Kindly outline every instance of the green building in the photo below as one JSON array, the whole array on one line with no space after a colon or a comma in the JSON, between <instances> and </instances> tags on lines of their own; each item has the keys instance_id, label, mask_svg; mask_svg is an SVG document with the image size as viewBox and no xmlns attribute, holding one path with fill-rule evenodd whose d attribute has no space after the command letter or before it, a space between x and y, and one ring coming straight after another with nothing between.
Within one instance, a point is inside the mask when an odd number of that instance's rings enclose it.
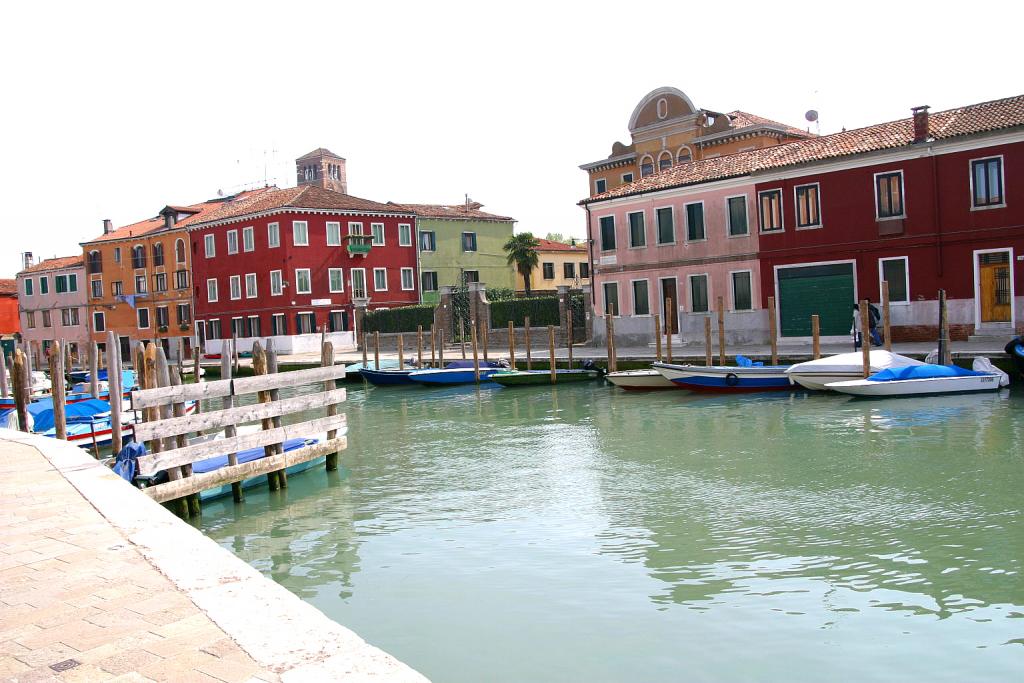
<instances>
[{"instance_id":1,"label":"green building","mask_svg":"<svg viewBox=\"0 0 1024 683\"><path fill-rule=\"evenodd\" d=\"M416 214L421 301L435 305L439 299L439 287L444 286L457 286L472 282L483 282L490 288L515 288L514 269L507 264L507 256L502 246L513 236L514 219L480 211L481 205L475 201L451 205L405 204L399 205Z\"/></svg>"}]
</instances>

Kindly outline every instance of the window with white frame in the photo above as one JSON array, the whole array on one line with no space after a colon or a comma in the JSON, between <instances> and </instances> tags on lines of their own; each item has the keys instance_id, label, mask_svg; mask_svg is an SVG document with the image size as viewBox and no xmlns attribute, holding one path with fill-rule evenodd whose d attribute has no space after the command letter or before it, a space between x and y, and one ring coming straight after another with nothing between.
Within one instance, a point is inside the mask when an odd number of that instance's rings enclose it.
<instances>
[{"instance_id":1,"label":"window with white frame","mask_svg":"<svg viewBox=\"0 0 1024 683\"><path fill-rule=\"evenodd\" d=\"M137 308L137 320L139 329L148 329L150 326L150 310L147 308Z\"/></svg>"},{"instance_id":2,"label":"window with white frame","mask_svg":"<svg viewBox=\"0 0 1024 683\"><path fill-rule=\"evenodd\" d=\"M79 308L65 308L61 310L62 325L66 327L79 325Z\"/></svg>"},{"instance_id":3,"label":"window with white frame","mask_svg":"<svg viewBox=\"0 0 1024 683\"><path fill-rule=\"evenodd\" d=\"M607 282L603 284L604 304L605 315L610 314L614 316L619 315L620 311L618 303L618 284L615 282Z\"/></svg>"},{"instance_id":4,"label":"window with white frame","mask_svg":"<svg viewBox=\"0 0 1024 683\"><path fill-rule=\"evenodd\" d=\"M252 316L248 316L247 322L246 337L253 338L261 337L261 329L260 318L257 314Z\"/></svg>"},{"instance_id":5,"label":"window with white frame","mask_svg":"<svg viewBox=\"0 0 1024 683\"><path fill-rule=\"evenodd\" d=\"M283 294L283 274L281 270L270 271L270 292L271 296L279 296Z\"/></svg>"},{"instance_id":6,"label":"window with white frame","mask_svg":"<svg viewBox=\"0 0 1024 683\"><path fill-rule=\"evenodd\" d=\"M26 321L26 325L28 329L35 329L36 325L35 318L35 311L25 311ZM97 315L103 315L101 312ZM97 331L103 331L98 329Z\"/></svg>"},{"instance_id":7,"label":"window with white frame","mask_svg":"<svg viewBox=\"0 0 1024 683\"><path fill-rule=\"evenodd\" d=\"M204 236L204 254L206 258L212 258L216 256L215 239L215 234L208 234Z\"/></svg>"},{"instance_id":8,"label":"window with white frame","mask_svg":"<svg viewBox=\"0 0 1024 683\"><path fill-rule=\"evenodd\" d=\"M399 246L412 246L412 224L402 223L398 225L399 233Z\"/></svg>"},{"instance_id":9,"label":"window with white frame","mask_svg":"<svg viewBox=\"0 0 1024 683\"><path fill-rule=\"evenodd\" d=\"M243 241L243 252L251 252L255 250L254 237L254 227L248 226L250 227L244 227L242 231Z\"/></svg>"},{"instance_id":10,"label":"window with white frame","mask_svg":"<svg viewBox=\"0 0 1024 683\"><path fill-rule=\"evenodd\" d=\"M654 162L653 158L649 156L642 157L640 169L641 178L649 176L654 173Z\"/></svg>"},{"instance_id":11,"label":"window with white frame","mask_svg":"<svg viewBox=\"0 0 1024 683\"><path fill-rule=\"evenodd\" d=\"M179 325L187 325L191 319L191 313L190 304L186 303L180 303L176 305L177 321Z\"/></svg>"},{"instance_id":12,"label":"window with white frame","mask_svg":"<svg viewBox=\"0 0 1024 683\"><path fill-rule=\"evenodd\" d=\"M101 332L106 331L105 324L105 316L104 312L97 311L93 313L93 331L97 332ZM34 327L34 320L32 326L30 327Z\"/></svg>"},{"instance_id":13,"label":"window with white frame","mask_svg":"<svg viewBox=\"0 0 1024 683\"><path fill-rule=\"evenodd\" d=\"M634 178L634 174L630 172L631 173L623 173L621 176L622 183L627 184L633 182Z\"/></svg>"},{"instance_id":14,"label":"window with white frame","mask_svg":"<svg viewBox=\"0 0 1024 683\"><path fill-rule=\"evenodd\" d=\"M245 338L244 318L240 316L238 317L231 317L231 323L232 335L235 337Z\"/></svg>"},{"instance_id":15,"label":"window with white frame","mask_svg":"<svg viewBox=\"0 0 1024 683\"><path fill-rule=\"evenodd\" d=\"M421 271L421 289L425 292L433 292L438 290L438 282L437 273L432 271Z\"/></svg>"},{"instance_id":16,"label":"window with white frame","mask_svg":"<svg viewBox=\"0 0 1024 683\"><path fill-rule=\"evenodd\" d=\"M293 221L293 246L308 246L308 221Z\"/></svg>"},{"instance_id":17,"label":"window with white frame","mask_svg":"<svg viewBox=\"0 0 1024 683\"><path fill-rule=\"evenodd\" d=\"M796 215L796 228L802 228L821 227L819 191L819 185L815 183L795 187Z\"/></svg>"},{"instance_id":18,"label":"window with white frame","mask_svg":"<svg viewBox=\"0 0 1024 683\"><path fill-rule=\"evenodd\" d=\"M25 296L32 296L34 287L34 280L31 278L25 278L23 282L23 290Z\"/></svg>"},{"instance_id":19,"label":"window with white frame","mask_svg":"<svg viewBox=\"0 0 1024 683\"><path fill-rule=\"evenodd\" d=\"M362 222L348 222L348 233L350 236L357 235L363 235L364 226Z\"/></svg>"},{"instance_id":20,"label":"window with white frame","mask_svg":"<svg viewBox=\"0 0 1024 683\"><path fill-rule=\"evenodd\" d=\"M51 315L51 311L47 310L42 310L42 326L45 328L49 328L52 326Z\"/></svg>"},{"instance_id":21,"label":"window with white frame","mask_svg":"<svg viewBox=\"0 0 1024 683\"><path fill-rule=\"evenodd\" d=\"M169 312L167 306L156 306L156 321L158 328L167 328L169 325Z\"/></svg>"},{"instance_id":22,"label":"window with white frame","mask_svg":"<svg viewBox=\"0 0 1024 683\"><path fill-rule=\"evenodd\" d=\"M274 336L282 336L287 334L287 326L285 314L281 313L271 314L271 334Z\"/></svg>"},{"instance_id":23,"label":"window with white frame","mask_svg":"<svg viewBox=\"0 0 1024 683\"><path fill-rule=\"evenodd\" d=\"M909 279L908 256L896 257L879 259L879 282L888 282L889 292L889 302L894 303L909 303Z\"/></svg>"},{"instance_id":24,"label":"window with white frame","mask_svg":"<svg viewBox=\"0 0 1024 683\"><path fill-rule=\"evenodd\" d=\"M877 219L899 218L904 217L903 175L901 170L875 174L876 210Z\"/></svg>"},{"instance_id":25,"label":"window with white frame","mask_svg":"<svg viewBox=\"0 0 1024 683\"><path fill-rule=\"evenodd\" d=\"M296 313L297 333L300 334L310 334L316 332L316 325L315 314L311 312Z\"/></svg>"},{"instance_id":26,"label":"window with white frame","mask_svg":"<svg viewBox=\"0 0 1024 683\"><path fill-rule=\"evenodd\" d=\"M708 312L709 308L708 279L706 274L689 275L691 311L695 313Z\"/></svg>"},{"instance_id":27,"label":"window with white frame","mask_svg":"<svg viewBox=\"0 0 1024 683\"><path fill-rule=\"evenodd\" d=\"M207 339L212 340L218 340L222 338L222 325L220 319L208 320L206 324L207 330Z\"/></svg>"},{"instance_id":28,"label":"window with white frame","mask_svg":"<svg viewBox=\"0 0 1024 683\"><path fill-rule=\"evenodd\" d=\"M48 277L42 275L39 280L39 291L41 295L49 293L49 288L48 284L49 282Z\"/></svg>"},{"instance_id":29,"label":"window with white frame","mask_svg":"<svg viewBox=\"0 0 1024 683\"><path fill-rule=\"evenodd\" d=\"M296 294L311 294L311 280L310 269L295 269L295 290Z\"/></svg>"},{"instance_id":30,"label":"window with white frame","mask_svg":"<svg viewBox=\"0 0 1024 683\"><path fill-rule=\"evenodd\" d=\"M175 260L176 264L184 264L186 260L186 247L185 240L178 238L175 243Z\"/></svg>"},{"instance_id":31,"label":"window with white frame","mask_svg":"<svg viewBox=\"0 0 1024 683\"><path fill-rule=\"evenodd\" d=\"M238 232L235 228L227 231L226 235L227 249L227 254L238 254Z\"/></svg>"},{"instance_id":32,"label":"window with white frame","mask_svg":"<svg viewBox=\"0 0 1024 683\"><path fill-rule=\"evenodd\" d=\"M687 241L703 241L706 237L704 219L703 202L696 202L685 205L685 211L687 222Z\"/></svg>"},{"instance_id":33,"label":"window with white frame","mask_svg":"<svg viewBox=\"0 0 1024 683\"><path fill-rule=\"evenodd\" d=\"M659 171L665 170L671 167L673 160L671 152L663 151L659 156Z\"/></svg>"},{"instance_id":34,"label":"window with white frame","mask_svg":"<svg viewBox=\"0 0 1024 683\"><path fill-rule=\"evenodd\" d=\"M212 303L218 301L218 282L216 278L207 279L207 302Z\"/></svg>"},{"instance_id":35,"label":"window with white frame","mask_svg":"<svg viewBox=\"0 0 1024 683\"><path fill-rule=\"evenodd\" d=\"M752 294L751 271L736 271L730 273L732 292L733 310L737 311L752 310Z\"/></svg>"},{"instance_id":36,"label":"window with white frame","mask_svg":"<svg viewBox=\"0 0 1024 683\"><path fill-rule=\"evenodd\" d=\"M143 274L141 275L136 275L134 279L135 279L135 294L142 294L147 293L148 289L148 284L146 276Z\"/></svg>"},{"instance_id":37,"label":"window with white frame","mask_svg":"<svg viewBox=\"0 0 1024 683\"><path fill-rule=\"evenodd\" d=\"M280 234L279 223L275 222L270 222L267 227L268 233L268 248L275 248L280 246Z\"/></svg>"},{"instance_id":38,"label":"window with white frame","mask_svg":"<svg viewBox=\"0 0 1024 683\"><path fill-rule=\"evenodd\" d=\"M600 230L601 251L610 251L616 249L615 221L614 216L604 216L599 219Z\"/></svg>"},{"instance_id":39,"label":"window with white frame","mask_svg":"<svg viewBox=\"0 0 1024 683\"><path fill-rule=\"evenodd\" d=\"M599 178L595 180L594 189L595 194L601 194L607 191L607 180L603 178Z\"/></svg>"},{"instance_id":40,"label":"window with white frame","mask_svg":"<svg viewBox=\"0 0 1024 683\"><path fill-rule=\"evenodd\" d=\"M257 298L257 277L255 273L249 273L245 275L245 280L246 298Z\"/></svg>"},{"instance_id":41,"label":"window with white frame","mask_svg":"<svg viewBox=\"0 0 1024 683\"><path fill-rule=\"evenodd\" d=\"M633 314L637 316L650 314L649 296L648 289L648 280L636 280L632 282L633 308Z\"/></svg>"},{"instance_id":42,"label":"window with white frame","mask_svg":"<svg viewBox=\"0 0 1024 683\"><path fill-rule=\"evenodd\" d=\"M329 291L332 293L339 293L344 291L344 287L343 268L328 268L329 282Z\"/></svg>"},{"instance_id":43,"label":"window with white frame","mask_svg":"<svg viewBox=\"0 0 1024 683\"><path fill-rule=\"evenodd\" d=\"M428 251L432 252L436 250L435 231L419 231L420 243L420 251Z\"/></svg>"},{"instance_id":44,"label":"window with white frame","mask_svg":"<svg viewBox=\"0 0 1024 683\"><path fill-rule=\"evenodd\" d=\"M175 278L175 289L186 289L189 287L188 274L189 274L187 270L179 270L174 272Z\"/></svg>"},{"instance_id":45,"label":"window with white frame","mask_svg":"<svg viewBox=\"0 0 1024 683\"><path fill-rule=\"evenodd\" d=\"M387 291L388 288L387 283L387 272L386 268L373 268L374 288L375 291Z\"/></svg>"},{"instance_id":46,"label":"window with white frame","mask_svg":"<svg viewBox=\"0 0 1024 683\"><path fill-rule=\"evenodd\" d=\"M102 297L103 293L103 283L101 278L95 278L90 281L91 291L91 297L96 298Z\"/></svg>"},{"instance_id":47,"label":"window with white frame","mask_svg":"<svg viewBox=\"0 0 1024 683\"><path fill-rule=\"evenodd\" d=\"M371 223L371 228L372 240L371 242L372 246L385 246L385 234L384 223Z\"/></svg>"},{"instance_id":48,"label":"window with white frame","mask_svg":"<svg viewBox=\"0 0 1024 683\"><path fill-rule=\"evenodd\" d=\"M779 188L774 190L763 191L758 193L760 231L764 232L779 231L783 230L782 201L782 192Z\"/></svg>"},{"instance_id":49,"label":"window with white frame","mask_svg":"<svg viewBox=\"0 0 1024 683\"><path fill-rule=\"evenodd\" d=\"M365 268L350 268L351 282L351 292L353 298L367 298L366 275Z\"/></svg>"},{"instance_id":50,"label":"window with white frame","mask_svg":"<svg viewBox=\"0 0 1024 683\"><path fill-rule=\"evenodd\" d=\"M673 211L672 207L657 208L655 213L657 226L657 236L658 244L672 244L675 240L674 228Z\"/></svg>"},{"instance_id":51,"label":"window with white frame","mask_svg":"<svg viewBox=\"0 0 1024 683\"><path fill-rule=\"evenodd\" d=\"M747 212L747 198L744 194L743 196L728 197L727 205L728 236L738 236L747 235L749 232Z\"/></svg>"},{"instance_id":52,"label":"window with white frame","mask_svg":"<svg viewBox=\"0 0 1024 683\"><path fill-rule=\"evenodd\" d=\"M548 280L553 280L555 275L554 262L542 262L542 275L543 279Z\"/></svg>"},{"instance_id":53,"label":"window with white frame","mask_svg":"<svg viewBox=\"0 0 1024 683\"><path fill-rule=\"evenodd\" d=\"M638 248L646 246L646 233L644 216L644 212L633 212L628 214L630 241L630 248Z\"/></svg>"},{"instance_id":54,"label":"window with white frame","mask_svg":"<svg viewBox=\"0 0 1024 683\"><path fill-rule=\"evenodd\" d=\"M403 267L400 272L401 278L401 289L404 291L411 291L415 289L414 272L413 268L409 267Z\"/></svg>"},{"instance_id":55,"label":"window with white frame","mask_svg":"<svg viewBox=\"0 0 1024 683\"><path fill-rule=\"evenodd\" d=\"M237 300L242 298L241 287L241 275L232 275L229 279L229 295L231 300Z\"/></svg>"},{"instance_id":56,"label":"window with white frame","mask_svg":"<svg viewBox=\"0 0 1024 683\"><path fill-rule=\"evenodd\" d=\"M326 224L326 234L327 246L341 246L341 226L340 222L327 221Z\"/></svg>"},{"instance_id":57,"label":"window with white frame","mask_svg":"<svg viewBox=\"0 0 1024 683\"><path fill-rule=\"evenodd\" d=\"M477 236L475 232L462 232L462 250L465 252L473 252L477 251Z\"/></svg>"},{"instance_id":58,"label":"window with white frame","mask_svg":"<svg viewBox=\"0 0 1024 683\"><path fill-rule=\"evenodd\" d=\"M153 275L153 291L157 293L167 292L167 273L157 273Z\"/></svg>"},{"instance_id":59,"label":"window with white frame","mask_svg":"<svg viewBox=\"0 0 1024 683\"><path fill-rule=\"evenodd\" d=\"M1006 205L1003 189L1003 156L983 159L975 159L970 162L971 170L972 208L986 208Z\"/></svg>"}]
</instances>

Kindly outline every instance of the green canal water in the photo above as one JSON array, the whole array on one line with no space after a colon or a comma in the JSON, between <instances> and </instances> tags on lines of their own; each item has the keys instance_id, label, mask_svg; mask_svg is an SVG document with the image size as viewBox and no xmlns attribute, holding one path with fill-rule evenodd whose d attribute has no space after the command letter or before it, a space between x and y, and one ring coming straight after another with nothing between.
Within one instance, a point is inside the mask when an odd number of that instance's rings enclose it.
<instances>
[{"instance_id":1,"label":"green canal water","mask_svg":"<svg viewBox=\"0 0 1024 683\"><path fill-rule=\"evenodd\" d=\"M341 473L307 472L291 478L287 493L250 492L244 505L206 504L200 526L206 534L323 612L438 682L517 681L1017 681L1024 668L1024 394L867 401L812 394L706 397L680 392L633 394L594 383L556 388L351 389L346 407L350 443Z\"/></svg>"}]
</instances>

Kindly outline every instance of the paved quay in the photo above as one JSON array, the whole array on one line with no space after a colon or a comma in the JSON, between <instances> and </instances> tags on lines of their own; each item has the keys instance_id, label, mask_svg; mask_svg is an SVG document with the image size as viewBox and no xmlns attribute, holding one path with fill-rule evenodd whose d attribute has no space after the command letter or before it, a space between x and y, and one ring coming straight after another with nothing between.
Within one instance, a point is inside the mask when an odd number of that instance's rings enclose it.
<instances>
[{"instance_id":1,"label":"paved quay","mask_svg":"<svg viewBox=\"0 0 1024 683\"><path fill-rule=\"evenodd\" d=\"M354 681L426 681L420 674L372 646L270 580L116 476L77 447L43 437L0 429L0 681L167 681L276 682L333 680Z\"/></svg>"}]
</instances>

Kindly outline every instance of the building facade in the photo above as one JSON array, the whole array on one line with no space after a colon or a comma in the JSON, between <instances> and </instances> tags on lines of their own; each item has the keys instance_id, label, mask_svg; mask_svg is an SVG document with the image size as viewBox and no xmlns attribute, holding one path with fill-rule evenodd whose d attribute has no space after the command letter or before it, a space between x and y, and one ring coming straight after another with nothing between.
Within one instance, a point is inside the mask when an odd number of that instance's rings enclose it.
<instances>
[{"instance_id":1,"label":"building facade","mask_svg":"<svg viewBox=\"0 0 1024 683\"><path fill-rule=\"evenodd\" d=\"M79 357L86 352L85 347L89 340L85 271L83 257L79 255L48 259L36 264L26 263L26 268L16 275L20 321L23 342L31 352L33 365L38 368L45 366L48 349L54 341L64 341L68 346L73 356Z\"/></svg>"},{"instance_id":2,"label":"building facade","mask_svg":"<svg viewBox=\"0 0 1024 683\"><path fill-rule=\"evenodd\" d=\"M197 332L207 349L217 352L221 339L237 337L241 348L258 338L275 337L276 348L285 354L319 349L319 333L326 328L336 343L348 348L354 344L355 305L360 303L372 309L408 305L419 302L414 214L395 205L382 204L325 189L323 182L310 181L292 189L268 188L254 195L222 203L215 211L184 221L192 247Z\"/></svg>"},{"instance_id":3,"label":"building facade","mask_svg":"<svg viewBox=\"0 0 1024 683\"><path fill-rule=\"evenodd\" d=\"M21 328L19 318L18 288L16 279L0 279L0 343L9 357L15 347L15 335L20 333Z\"/></svg>"},{"instance_id":4,"label":"building facade","mask_svg":"<svg viewBox=\"0 0 1024 683\"><path fill-rule=\"evenodd\" d=\"M508 265L503 246L513 235L514 219L481 211L482 204L468 201L464 203L449 205L415 204L399 204L393 205L416 215L417 248L419 261L419 281L422 303L438 304L440 286L461 286L473 282L483 282L490 288L513 288L513 269Z\"/></svg>"},{"instance_id":5,"label":"building facade","mask_svg":"<svg viewBox=\"0 0 1024 683\"><path fill-rule=\"evenodd\" d=\"M673 87L663 87L650 92L638 103L629 119L630 144L615 142L608 158L579 166L588 173L590 195L596 195L669 169L676 165L784 144L796 140L812 137L809 132L739 110L723 113L697 107L685 93Z\"/></svg>"},{"instance_id":6,"label":"building facade","mask_svg":"<svg viewBox=\"0 0 1024 683\"><path fill-rule=\"evenodd\" d=\"M532 293L556 293L559 286L567 286L573 289L579 289L584 285L590 284L590 264L587 247L582 244L569 244L538 238L539 245L534 250L538 256L538 266L531 271L530 283ZM517 292L525 292L525 280L522 274L515 270L515 287Z\"/></svg>"},{"instance_id":7,"label":"building facade","mask_svg":"<svg viewBox=\"0 0 1024 683\"><path fill-rule=\"evenodd\" d=\"M643 317L643 293L656 290L663 301L665 277L675 277L684 337L702 337L699 324L720 296L729 315L726 327L734 341L767 342L769 297L774 302L778 341L805 341L810 335L811 315L819 315L823 337L837 340L849 337L854 303L863 298L880 303L882 282L888 282L894 340L934 340L938 328L937 290L946 289L953 337L961 340L973 335L1007 338L1022 327L1024 300L1017 292L1022 270L1024 199L1015 181L1024 166L1024 97L1014 97L931 114L926 107L915 108L911 118L674 167L580 202L587 211L595 275L594 306L599 315L613 305L617 316ZM683 230L683 243L650 248L651 225L655 235L670 219ZM622 320L616 328L641 333L644 321ZM737 235L733 225L747 224Z\"/></svg>"}]
</instances>

